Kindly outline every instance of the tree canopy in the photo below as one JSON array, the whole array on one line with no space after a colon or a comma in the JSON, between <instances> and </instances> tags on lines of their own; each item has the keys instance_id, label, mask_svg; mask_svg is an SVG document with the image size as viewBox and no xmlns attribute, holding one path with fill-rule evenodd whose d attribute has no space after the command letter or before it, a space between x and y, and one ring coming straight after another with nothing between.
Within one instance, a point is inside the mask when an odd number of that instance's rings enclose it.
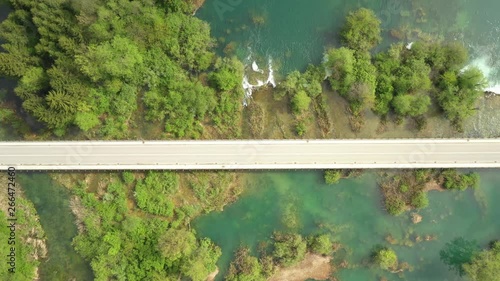
<instances>
[{"instance_id":1,"label":"tree canopy","mask_svg":"<svg viewBox=\"0 0 500 281\"><path fill-rule=\"evenodd\" d=\"M374 262L378 265L383 269L387 270L396 268L398 265L398 259L396 254L393 250L388 248L384 248L375 253L374 260Z\"/></svg>"},{"instance_id":2,"label":"tree canopy","mask_svg":"<svg viewBox=\"0 0 500 281\"><path fill-rule=\"evenodd\" d=\"M234 115L240 113L241 95L242 89L235 90L235 82L241 79L242 65L232 61L230 68L222 68L214 77L217 82L212 86L204 84L199 78L200 73L218 68L212 48L214 44L208 24L190 15L193 5L183 0L165 1L130 1L118 0L72 1L68 0L27 2L19 0L11 0L13 10L5 21L0 24L0 36L5 42L0 57L0 74L20 79L15 91L23 102L23 108L56 135L61 136L74 126L85 132L94 130L99 138L126 138L133 123L134 114L144 102L146 119L165 123L165 132L176 137L198 137L202 128L199 124L213 111L220 95L234 90L233 98L227 100L225 107L233 107Z\"/></svg>"},{"instance_id":3,"label":"tree canopy","mask_svg":"<svg viewBox=\"0 0 500 281\"><path fill-rule=\"evenodd\" d=\"M458 237L447 243L444 247L440 252L440 257L442 261L461 276L463 276L465 273L463 266L464 265L471 262L474 256L479 250L478 244L474 241L470 241L466 240L462 237Z\"/></svg>"},{"instance_id":4,"label":"tree canopy","mask_svg":"<svg viewBox=\"0 0 500 281\"><path fill-rule=\"evenodd\" d=\"M359 51L367 51L379 44L382 39L380 34L381 30L380 26L381 22L377 17L373 11L365 8L361 8L353 12L350 12L347 18L341 34L343 39L344 44L350 48Z\"/></svg>"},{"instance_id":5,"label":"tree canopy","mask_svg":"<svg viewBox=\"0 0 500 281\"><path fill-rule=\"evenodd\" d=\"M495 242L490 249L484 250L477 255L473 257L472 261L463 265L463 269L466 275L473 281L496 281L500 280L499 272L500 272L500 242Z\"/></svg>"}]
</instances>

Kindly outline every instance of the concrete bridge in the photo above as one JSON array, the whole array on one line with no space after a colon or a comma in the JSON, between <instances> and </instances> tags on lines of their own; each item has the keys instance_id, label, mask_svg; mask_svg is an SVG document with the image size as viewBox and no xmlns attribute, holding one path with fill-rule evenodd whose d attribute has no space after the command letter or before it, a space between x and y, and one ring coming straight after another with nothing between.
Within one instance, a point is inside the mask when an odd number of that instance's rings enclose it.
<instances>
[{"instance_id":1,"label":"concrete bridge","mask_svg":"<svg viewBox=\"0 0 500 281\"><path fill-rule=\"evenodd\" d=\"M500 168L500 139L346 139L342 140L332 139L330 140L236 140L190 141L79 141L35 142L0 142L0 168L5 170L9 167L14 167L19 170L231 170L286 169L342 169L349 168L356 169L389 168Z\"/></svg>"}]
</instances>

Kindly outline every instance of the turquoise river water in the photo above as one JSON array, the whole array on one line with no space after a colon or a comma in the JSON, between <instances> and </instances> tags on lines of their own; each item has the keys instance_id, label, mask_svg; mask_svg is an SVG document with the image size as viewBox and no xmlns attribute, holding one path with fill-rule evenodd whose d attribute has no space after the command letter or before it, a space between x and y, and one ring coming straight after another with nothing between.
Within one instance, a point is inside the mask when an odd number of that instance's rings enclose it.
<instances>
[{"instance_id":1,"label":"turquoise river water","mask_svg":"<svg viewBox=\"0 0 500 281\"><path fill-rule=\"evenodd\" d=\"M430 191L430 206L418 213L424 217L420 224L412 224L408 213L396 218L387 215L381 206L381 196L375 182L375 175L368 174L359 179L345 180L335 186L325 186L319 171L260 172L251 175L254 183L237 202L229 206L222 212L210 214L200 218L194 224L200 235L209 237L222 247L223 255L219 262L220 280L227 269L233 253L241 244L255 249L259 242L268 240L274 230L285 230L280 219L288 203L296 206L300 222L299 232L305 234L326 231L347 248L337 254L351 265L335 274L342 281L376 280L383 275L389 280L415 280L430 281L463 280L439 261L439 252L446 243L457 237L474 240L484 247L490 240L500 238L500 206L497 202L500 197L500 170L480 170L481 184L479 190L462 192L444 192ZM390 29L405 25L439 36L447 40L458 40L465 43L471 51L471 63L481 68L494 86L500 81L500 41L500 0L453 0L447 1L425 0L361 0L357 1L335 0L256 0L252 1L234 0L207 0L196 15L210 23L214 37L218 39L220 53L230 43L235 46L234 53L250 65L255 60L261 67L271 58L277 79L294 70L302 70L310 63L316 64L320 62L326 47L338 46L338 34L348 12L359 7L372 8L382 20L384 42L377 48L382 49L397 41L388 34ZM415 269L401 277L395 274L385 273L370 266L368 262L371 251L378 245L389 245L385 239L389 234L402 245L392 245L401 261L409 263ZM428 236L435 240L416 243L414 238ZM417 8L422 8L425 13L425 20L419 20Z\"/></svg>"},{"instance_id":2,"label":"turquoise river water","mask_svg":"<svg viewBox=\"0 0 500 281\"><path fill-rule=\"evenodd\" d=\"M430 191L430 207L418 212L424 217L420 224L412 224L408 213L396 218L389 216L382 210L380 194L375 182L375 175L368 173L358 179L343 180L336 186L324 186L320 171L257 172L250 175L254 181L238 201L226 207L223 212L212 213L196 219L194 225L200 236L211 237L222 249L223 255L218 264L221 271L219 281L228 267L233 251L243 244L255 248L259 242L268 240L273 230L284 230L280 217L287 204L294 204L300 223L298 231L305 235L325 230L346 248L336 254L349 262L349 267L338 272L336 276L345 281L376 280L375 277L385 276L388 280L443 281L462 280L439 260L439 251L445 243L457 237L475 240L484 247L491 239L500 238L500 203L500 170L480 170L481 184L477 191L455 192L442 192ZM360 6L373 9L382 20L385 40L379 48L383 49L395 40L388 35L389 30L404 24L453 40L463 41L472 51L472 60L487 73L492 83L499 80L500 55L500 0L352 0L206 0L204 6L197 11L196 16L210 23L213 36L219 41L219 53L231 42L237 46L233 52L248 63L255 59L262 66L272 57L277 79L294 70L302 70L310 63L320 63L325 46L338 46L338 33L348 12ZM68 204L69 193L49 180L47 175L31 174L19 178L25 188L27 197L34 202L47 235L50 259L41 263L41 280L92 280L89 266L75 253L70 244L77 231ZM377 270L367 263L371 250L378 245L388 245L385 239L389 234L403 245L392 245L402 262L407 262L414 267L414 272L405 272L403 277ZM417 24L417 15L413 12L419 6L426 11L425 22ZM408 245L417 235L422 237L429 235L438 239ZM6 8L0 8L0 19L6 16Z\"/></svg>"},{"instance_id":3,"label":"turquoise river water","mask_svg":"<svg viewBox=\"0 0 500 281\"><path fill-rule=\"evenodd\" d=\"M440 261L439 254L445 243L461 236L468 240L475 240L484 247L489 241L500 238L500 206L497 202L500 197L500 173L496 170L479 170L481 178L480 188L474 191L456 192L430 191L429 196L430 203L427 208L417 212L424 218L420 224L413 224L409 212L397 217L390 216L383 210L382 199L373 174L369 173L357 179L342 180L339 184L331 186L325 184L320 171L259 172L251 174L252 184L239 200L221 212L208 214L196 220L194 225L200 236L209 237L222 247L223 255L219 262L222 277L229 264L233 253L241 244L255 249L260 241L267 241L275 230L287 230L280 219L290 203L294 205L299 219L298 232L304 235L315 233L329 233L333 239L346 247L333 256L347 260L352 267L340 270L336 275L341 281L379 280L375 277L385 276L389 280L442 281L462 280L444 264ZM389 246L395 250L400 262L407 262L414 268L414 272L405 272L402 278L397 275L381 271L369 263L370 255L375 247L380 245ZM417 236L424 237L429 236L436 240L415 242ZM385 240L390 234L398 243L392 246Z\"/></svg>"}]
</instances>

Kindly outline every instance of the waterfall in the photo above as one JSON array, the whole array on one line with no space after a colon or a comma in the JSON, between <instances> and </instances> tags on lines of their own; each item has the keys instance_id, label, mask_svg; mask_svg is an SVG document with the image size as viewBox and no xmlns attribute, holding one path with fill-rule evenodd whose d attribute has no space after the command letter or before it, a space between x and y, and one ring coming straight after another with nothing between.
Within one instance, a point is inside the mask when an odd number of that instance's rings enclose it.
<instances>
[{"instance_id":1,"label":"waterfall","mask_svg":"<svg viewBox=\"0 0 500 281\"><path fill-rule=\"evenodd\" d=\"M253 72L264 73L264 71L260 69L257 63L255 62L257 61L253 61L252 64L252 70L255 71Z\"/></svg>"},{"instance_id":2,"label":"waterfall","mask_svg":"<svg viewBox=\"0 0 500 281\"><path fill-rule=\"evenodd\" d=\"M332 76L333 73L331 68L327 67L326 66L329 60L328 55L325 53L322 60L322 63L324 67L325 72L325 76L324 76L323 80L325 80L329 77Z\"/></svg>"},{"instance_id":3,"label":"waterfall","mask_svg":"<svg viewBox=\"0 0 500 281\"><path fill-rule=\"evenodd\" d=\"M486 93L487 92L495 94L500 95L500 85L493 85L495 86L488 87L484 89Z\"/></svg>"},{"instance_id":4,"label":"waterfall","mask_svg":"<svg viewBox=\"0 0 500 281\"><path fill-rule=\"evenodd\" d=\"M255 77L256 84L251 84L249 75L245 73L242 82L242 86L245 92L245 96L243 101L243 105L246 106L248 105L248 102L252 95L254 90L264 86L270 85L274 88L276 85L274 74L274 71L272 63L272 58L273 57L269 56L268 61L267 79L264 81ZM250 67L252 71L257 73L264 74L264 70L260 69L256 61L252 61L252 55L253 54L249 53L251 54L246 58L247 68L251 60L252 62Z\"/></svg>"},{"instance_id":5,"label":"waterfall","mask_svg":"<svg viewBox=\"0 0 500 281\"><path fill-rule=\"evenodd\" d=\"M276 84L274 76L274 71L272 65L272 57L269 57L268 62L268 70L269 72L268 77L266 81L266 84L271 84L273 87L274 89L276 86Z\"/></svg>"},{"instance_id":6,"label":"waterfall","mask_svg":"<svg viewBox=\"0 0 500 281\"><path fill-rule=\"evenodd\" d=\"M462 71L467 69L471 67L475 67L479 69L488 80L488 87L483 90L486 92L495 94L500 95L500 80L497 74L495 69L491 65L489 62L491 58L487 55L483 55L471 61L471 63L465 67Z\"/></svg>"}]
</instances>

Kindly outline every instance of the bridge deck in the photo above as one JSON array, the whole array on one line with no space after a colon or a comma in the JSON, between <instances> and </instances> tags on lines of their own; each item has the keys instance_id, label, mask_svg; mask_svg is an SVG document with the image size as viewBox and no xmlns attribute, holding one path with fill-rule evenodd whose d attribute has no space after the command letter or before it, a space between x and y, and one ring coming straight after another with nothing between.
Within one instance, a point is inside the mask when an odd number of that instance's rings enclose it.
<instances>
[{"instance_id":1,"label":"bridge deck","mask_svg":"<svg viewBox=\"0 0 500 281\"><path fill-rule=\"evenodd\" d=\"M56 142L0 142L0 169L12 166L20 170L126 170L167 169L172 170L249 169L317 169L340 168L430 168L434 167L451 168L480 167L487 168L500 167L500 139L393 139L375 140L233 140L197 141L78 141Z\"/></svg>"}]
</instances>

